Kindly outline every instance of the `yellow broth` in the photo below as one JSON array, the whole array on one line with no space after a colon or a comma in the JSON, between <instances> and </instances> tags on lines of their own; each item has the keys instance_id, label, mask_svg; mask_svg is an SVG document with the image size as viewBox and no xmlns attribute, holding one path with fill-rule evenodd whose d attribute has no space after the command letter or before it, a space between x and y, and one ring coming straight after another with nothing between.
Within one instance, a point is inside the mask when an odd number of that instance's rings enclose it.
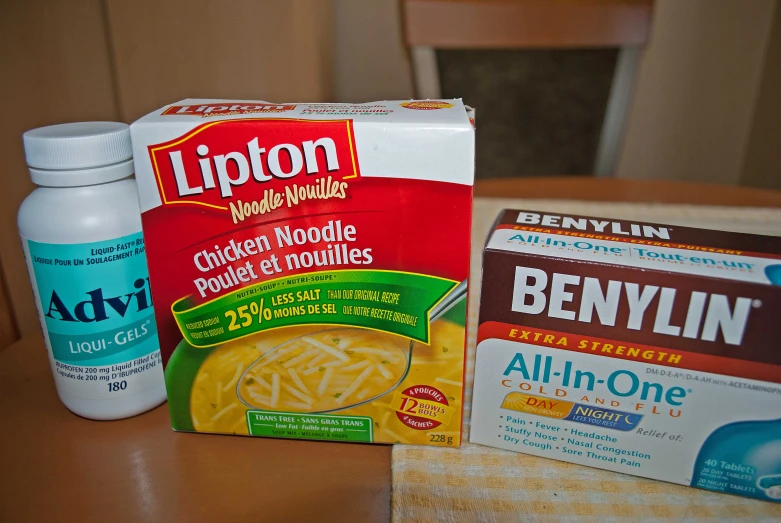
<instances>
[{"instance_id":1,"label":"yellow broth","mask_svg":"<svg viewBox=\"0 0 781 523\"><path fill-rule=\"evenodd\" d=\"M248 434L245 413L249 408L287 412L319 412L336 409L340 415L370 416L374 424L374 437L376 442L457 445L461 416L464 327L440 319L431 325L431 345L414 342L408 374L400 384L409 356L409 340L394 335L353 328L323 330L322 326L296 327L267 332L220 346L201 365L191 391L191 417L196 431L243 434ZM402 423L390 405L394 391L422 384L433 386L443 393L456 413L448 423L427 431L413 429ZM270 406L276 373L277 387L276 407ZM347 357L347 362L320 346L317 341ZM334 369L320 394L325 374L329 368ZM237 385L242 397L253 407L247 407L237 396Z\"/></svg>"},{"instance_id":2,"label":"yellow broth","mask_svg":"<svg viewBox=\"0 0 781 523\"><path fill-rule=\"evenodd\" d=\"M239 385L239 395L247 403L259 409L278 410L290 412L326 412L348 407L383 394L396 385L406 371L409 348L409 341L402 337L363 329L349 328L319 331L291 340L267 353L251 367Z\"/></svg>"}]
</instances>

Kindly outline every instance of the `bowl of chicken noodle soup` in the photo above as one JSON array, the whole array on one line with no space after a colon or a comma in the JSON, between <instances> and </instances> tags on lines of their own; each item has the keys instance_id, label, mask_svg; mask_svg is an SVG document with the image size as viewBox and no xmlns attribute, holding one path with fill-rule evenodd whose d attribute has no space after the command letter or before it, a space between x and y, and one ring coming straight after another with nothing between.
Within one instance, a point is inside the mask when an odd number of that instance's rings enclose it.
<instances>
[{"instance_id":1,"label":"bowl of chicken noodle soup","mask_svg":"<svg viewBox=\"0 0 781 523\"><path fill-rule=\"evenodd\" d=\"M330 328L319 325L293 327L268 331L206 350L185 346L172 362L180 373L185 362L193 366L192 388L182 392L189 395L189 412L180 413L192 430L233 434L248 434L246 410L310 413L334 412L349 408L351 414L373 417L376 433L393 442L425 443L431 439L429 433L405 430L390 404L394 391L422 383L433 383L447 396L449 404L460 409L462 387L460 365L449 365L450 361L460 361L464 353L452 349L459 346L464 335L464 325L441 319L431 324L431 344L427 345L388 333L358 328ZM181 360L185 355L199 358L192 363ZM272 397L276 388L276 405L272 407Z\"/></svg>"},{"instance_id":2,"label":"bowl of chicken noodle soup","mask_svg":"<svg viewBox=\"0 0 781 523\"><path fill-rule=\"evenodd\" d=\"M398 386L408 374L413 343L409 339L388 333L358 328L325 328L318 325L280 329L233 341L217 347L199 364L190 393L190 417L194 430L247 434L245 413L247 408L302 413L322 413L351 408L373 402Z\"/></svg>"},{"instance_id":3,"label":"bowl of chicken noodle soup","mask_svg":"<svg viewBox=\"0 0 781 523\"><path fill-rule=\"evenodd\" d=\"M336 328L309 333L292 339L267 352L247 368L236 384L236 395L247 406L259 409L307 413L323 413L341 410L372 401L393 389L402 381L409 369L411 344L407 338L372 330L356 328Z\"/></svg>"}]
</instances>

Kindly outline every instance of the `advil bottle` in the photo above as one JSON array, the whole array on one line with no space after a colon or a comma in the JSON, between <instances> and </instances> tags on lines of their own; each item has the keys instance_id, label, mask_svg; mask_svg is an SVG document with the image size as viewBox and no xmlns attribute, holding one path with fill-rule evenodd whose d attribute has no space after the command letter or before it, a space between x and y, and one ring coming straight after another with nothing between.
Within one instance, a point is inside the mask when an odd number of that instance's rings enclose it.
<instances>
[{"instance_id":1,"label":"advil bottle","mask_svg":"<svg viewBox=\"0 0 781 523\"><path fill-rule=\"evenodd\" d=\"M87 122L56 125L32 130L24 134L24 148L32 179L39 187L24 200L18 214L18 224L40 320L59 397L68 409L83 417L101 420L119 419L142 413L166 401L164 382L146 263L136 185L133 175L132 149L127 125L113 122Z\"/></svg>"}]
</instances>

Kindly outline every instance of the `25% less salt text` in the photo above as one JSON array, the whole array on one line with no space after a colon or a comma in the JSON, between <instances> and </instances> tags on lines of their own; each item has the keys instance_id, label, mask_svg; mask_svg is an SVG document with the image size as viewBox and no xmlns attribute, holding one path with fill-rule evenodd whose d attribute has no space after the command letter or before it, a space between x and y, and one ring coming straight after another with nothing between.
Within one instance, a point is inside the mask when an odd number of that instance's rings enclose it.
<instances>
[{"instance_id":1,"label":"25% less salt text","mask_svg":"<svg viewBox=\"0 0 781 523\"><path fill-rule=\"evenodd\" d=\"M258 324L276 319L285 318L291 315L312 314L336 314L335 304L329 303L306 303L320 300L320 288L311 290L282 293L270 297L270 304L273 309L266 306L266 297L261 297L259 301L240 306L233 310L228 310L224 313L229 322L228 330L233 331L250 326L257 320ZM295 313L291 314L292 309L296 309Z\"/></svg>"}]
</instances>

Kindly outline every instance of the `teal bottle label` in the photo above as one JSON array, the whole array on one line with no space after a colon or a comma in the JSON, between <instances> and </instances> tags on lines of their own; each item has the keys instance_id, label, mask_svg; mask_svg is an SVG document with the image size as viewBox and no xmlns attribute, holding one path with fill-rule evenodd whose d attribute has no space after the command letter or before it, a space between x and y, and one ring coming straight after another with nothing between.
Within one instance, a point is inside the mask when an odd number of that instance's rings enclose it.
<instances>
[{"instance_id":1,"label":"teal bottle label","mask_svg":"<svg viewBox=\"0 0 781 523\"><path fill-rule=\"evenodd\" d=\"M26 240L41 306L41 317L57 367L114 367L149 355L159 350L156 327L149 284L143 236L140 232L111 240L79 244L50 244Z\"/></svg>"}]
</instances>

